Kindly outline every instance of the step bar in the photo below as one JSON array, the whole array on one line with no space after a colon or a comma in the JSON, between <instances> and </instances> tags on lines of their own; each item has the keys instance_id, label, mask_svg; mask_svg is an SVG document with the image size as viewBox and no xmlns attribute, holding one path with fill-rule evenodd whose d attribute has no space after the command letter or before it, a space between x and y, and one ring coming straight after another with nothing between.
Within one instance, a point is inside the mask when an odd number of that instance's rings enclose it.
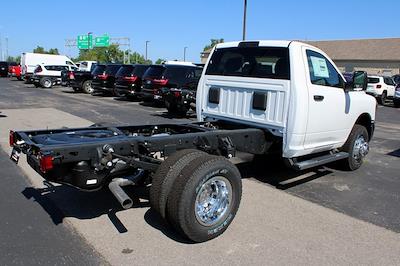
<instances>
[{"instance_id":1,"label":"step bar","mask_svg":"<svg viewBox=\"0 0 400 266\"><path fill-rule=\"evenodd\" d=\"M345 152L335 152L337 153L333 153L316 157L306 160L298 162L294 161L295 160L290 160L292 168L296 170L303 170L311 168L330 163L336 161L348 158L349 157L349 153Z\"/></svg>"}]
</instances>

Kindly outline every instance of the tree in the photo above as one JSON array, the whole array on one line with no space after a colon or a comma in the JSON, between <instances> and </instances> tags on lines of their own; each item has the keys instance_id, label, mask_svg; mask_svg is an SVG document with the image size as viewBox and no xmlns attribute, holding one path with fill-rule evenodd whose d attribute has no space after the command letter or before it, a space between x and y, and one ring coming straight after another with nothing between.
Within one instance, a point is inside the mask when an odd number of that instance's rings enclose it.
<instances>
[{"instance_id":1,"label":"tree","mask_svg":"<svg viewBox=\"0 0 400 266\"><path fill-rule=\"evenodd\" d=\"M148 59L147 61L143 55L136 52L132 52L134 53L130 53L130 61L131 63L144 64L152 64L152 61Z\"/></svg>"},{"instance_id":2,"label":"tree","mask_svg":"<svg viewBox=\"0 0 400 266\"><path fill-rule=\"evenodd\" d=\"M224 41L224 39L222 38L220 39L211 39L210 42L211 42L210 44L205 46L203 50L204 51L211 50L215 45L219 43L223 43Z\"/></svg>"},{"instance_id":3,"label":"tree","mask_svg":"<svg viewBox=\"0 0 400 266\"><path fill-rule=\"evenodd\" d=\"M124 52L125 54L125 61L128 61L132 63L145 64L152 64L152 60L145 60L144 56L136 52L131 52L130 50L124 51L121 50L118 45L113 44L108 47L95 47L92 49L84 50L80 50L78 58L75 59L75 61L82 61L89 60L101 62L106 63L112 62L117 63L123 63L124 59Z\"/></svg>"},{"instance_id":4,"label":"tree","mask_svg":"<svg viewBox=\"0 0 400 266\"><path fill-rule=\"evenodd\" d=\"M46 53L46 52L44 48L40 46L37 46L34 50L33 48L33 53L47 54Z\"/></svg>"},{"instance_id":5,"label":"tree","mask_svg":"<svg viewBox=\"0 0 400 266\"><path fill-rule=\"evenodd\" d=\"M95 47L92 49L84 50L80 50L79 55L77 59L78 61L89 60L108 63L111 62L123 62L123 51L119 49L119 45L113 44L108 47Z\"/></svg>"},{"instance_id":6,"label":"tree","mask_svg":"<svg viewBox=\"0 0 400 266\"><path fill-rule=\"evenodd\" d=\"M15 62L19 64L20 64L21 58L21 56L15 56L17 57L9 56L8 55L7 62Z\"/></svg>"},{"instance_id":7,"label":"tree","mask_svg":"<svg viewBox=\"0 0 400 266\"><path fill-rule=\"evenodd\" d=\"M60 55L59 54L59 52L57 48L50 48L48 52L48 54Z\"/></svg>"},{"instance_id":8,"label":"tree","mask_svg":"<svg viewBox=\"0 0 400 266\"><path fill-rule=\"evenodd\" d=\"M50 48L49 51L47 51L43 48L45 47L37 46L34 50L33 48L33 53L47 54L51 54L58 55L59 53L58 49L56 48Z\"/></svg>"},{"instance_id":9,"label":"tree","mask_svg":"<svg viewBox=\"0 0 400 266\"><path fill-rule=\"evenodd\" d=\"M167 60L163 59L160 58L156 60L155 63L156 64L161 64Z\"/></svg>"}]
</instances>

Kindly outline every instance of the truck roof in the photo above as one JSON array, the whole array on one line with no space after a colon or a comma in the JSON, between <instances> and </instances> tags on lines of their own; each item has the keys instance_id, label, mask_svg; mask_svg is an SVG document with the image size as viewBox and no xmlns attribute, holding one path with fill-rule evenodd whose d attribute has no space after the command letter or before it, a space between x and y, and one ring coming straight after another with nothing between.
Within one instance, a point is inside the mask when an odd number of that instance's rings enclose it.
<instances>
[{"instance_id":1,"label":"truck roof","mask_svg":"<svg viewBox=\"0 0 400 266\"><path fill-rule=\"evenodd\" d=\"M220 43L216 45L216 48L226 48L237 47L242 43L246 43L249 45L257 43L259 47L288 47L290 43L291 44L302 45L317 48L313 46L306 43L303 43L299 41L293 40L292 41L288 40L249 40L247 41L240 41L230 42Z\"/></svg>"}]
</instances>

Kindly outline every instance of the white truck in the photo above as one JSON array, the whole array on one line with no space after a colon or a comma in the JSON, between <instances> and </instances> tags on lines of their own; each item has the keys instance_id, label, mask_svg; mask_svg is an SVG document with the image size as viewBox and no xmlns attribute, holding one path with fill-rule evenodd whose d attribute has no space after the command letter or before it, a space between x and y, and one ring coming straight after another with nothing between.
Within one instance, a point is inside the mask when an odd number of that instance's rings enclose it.
<instances>
[{"instance_id":1,"label":"white truck","mask_svg":"<svg viewBox=\"0 0 400 266\"><path fill-rule=\"evenodd\" d=\"M41 54L37 53L30 53L26 52L28 53L22 53L21 56L21 67L22 75L27 82L31 82L31 78L36 67L41 64L46 65L69 65L77 68L77 66L73 63L71 59L64 55Z\"/></svg>"},{"instance_id":2,"label":"white truck","mask_svg":"<svg viewBox=\"0 0 400 266\"><path fill-rule=\"evenodd\" d=\"M86 191L97 190L107 185L123 208L132 208L132 200L121 187L129 185L150 186L150 201L151 207L187 238L195 242L203 242L214 238L223 233L232 221L239 207L242 189L240 172L229 159L236 156L238 151L256 155L279 154L289 167L302 170L338 161L348 170L355 170L360 167L369 150L369 142L373 136L376 105L375 99L365 93L367 77L365 72L355 72L352 81L346 82L331 59L320 50L307 44L294 41L248 41L219 44L213 50L200 79L197 92L197 114L199 122L186 124L175 124L120 126L95 125L87 128L23 131L10 131L11 159L17 163L21 152L25 153L29 164L48 181L70 185ZM268 160L264 163L268 172Z\"/></svg>"}]
</instances>

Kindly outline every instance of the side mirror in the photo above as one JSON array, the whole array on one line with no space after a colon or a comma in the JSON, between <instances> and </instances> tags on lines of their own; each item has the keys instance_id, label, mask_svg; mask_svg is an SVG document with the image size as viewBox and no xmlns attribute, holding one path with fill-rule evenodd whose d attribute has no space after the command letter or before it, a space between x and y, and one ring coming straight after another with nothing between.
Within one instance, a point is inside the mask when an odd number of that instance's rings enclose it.
<instances>
[{"instance_id":1,"label":"side mirror","mask_svg":"<svg viewBox=\"0 0 400 266\"><path fill-rule=\"evenodd\" d=\"M352 85L353 83L353 89L357 89L366 90L367 88L368 79L367 74L365 71L355 71L353 74Z\"/></svg>"}]
</instances>

